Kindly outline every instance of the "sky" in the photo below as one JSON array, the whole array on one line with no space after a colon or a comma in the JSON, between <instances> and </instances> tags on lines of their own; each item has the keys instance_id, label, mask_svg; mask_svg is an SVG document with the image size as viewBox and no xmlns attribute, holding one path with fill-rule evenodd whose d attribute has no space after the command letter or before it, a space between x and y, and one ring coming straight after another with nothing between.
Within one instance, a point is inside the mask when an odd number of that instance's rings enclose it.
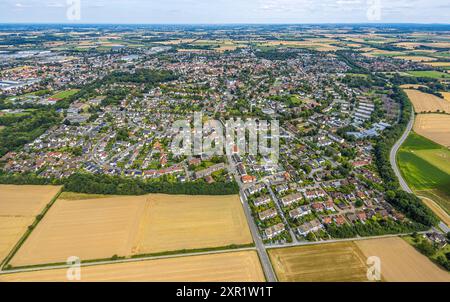
<instances>
[{"instance_id":1,"label":"sky","mask_svg":"<svg viewBox=\"0 0 450 302\"><path fill-rule=\"evenodd\" d=\"M239 23L374 23L450 23L450 0L444 0L0 0L0 23L90 23L163 24L216 24Z\"/></svg>"}]
</instances>

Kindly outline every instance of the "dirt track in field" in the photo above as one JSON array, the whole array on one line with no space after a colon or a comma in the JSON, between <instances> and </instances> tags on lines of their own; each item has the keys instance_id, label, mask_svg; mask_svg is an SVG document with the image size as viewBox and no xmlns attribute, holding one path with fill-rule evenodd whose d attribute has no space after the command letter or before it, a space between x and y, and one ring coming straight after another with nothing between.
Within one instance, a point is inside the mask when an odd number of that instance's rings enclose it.
<instances>
[{"instance_id":1,"label":"dirt track in field","mask_svg":"<svg viewBox=\"0 0 450 302\"><path fill-rule=\"evenodd\" d=\"M194 282L225 282L229 281L238 282L261 282L265 281L264 275L259 260L257 253L254 251L244 251L205 255L181 257L124 263L90 266L81 268L81 282L98 281L146 281L185 282L189 281ZM53 281L67 281L67 270L64 269L42 271L0 275L0 281L38 281L42 282Z\"/></svg>"}]
</instances>

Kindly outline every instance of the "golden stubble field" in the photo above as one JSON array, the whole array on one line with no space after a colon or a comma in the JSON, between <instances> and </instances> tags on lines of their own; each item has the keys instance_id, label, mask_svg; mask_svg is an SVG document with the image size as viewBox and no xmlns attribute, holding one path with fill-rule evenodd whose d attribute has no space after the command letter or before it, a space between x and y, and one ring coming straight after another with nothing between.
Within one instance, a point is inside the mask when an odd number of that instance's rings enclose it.
<instances>
[{"instance_id":1,"label":"golden stubble field","mask_svg":"<svg viewBox=\"0 0 450 302\"><path fill-rule=\"evenodd\" d=\"M381 274L386 281L397 282L450 282L450 274L443 270L433 263L425 256L421 254L404 240L398 237L370 240L361 240L356 243L358 247L366 257L375 256L379 257L381 261Z\"/></svg>"},{"instance_id":2,"label":"golden stubble field","mask_svg":"<svg viewBox=\"0 0 450 302\"><path fill-rule=\"evenodd\" d=\"M269 255L279 281L329 281L333 282L348 281L367 281L367 258L375 256L381 259L381 280L389 282L414 281L450 281L450 274L444 271L424 256L418 252L404 240L398 237L364 240L312 245L289 248L273 249L269 250Z\"/></svg>"},{"instance_id":3,"label":"golden stubble field","mask_svg":"<svg viewBox=\"0 0 450 302\"><path fill-rule=\"evenodd\" d=\"M414 131L419 134L437 143L446 147L450 148L450 115L440 114L421 114L416 117L414 128Z\"/></svg>"},{"instance_id":4,"label":"golden stubble field","mask_svg":"<svg viewBox=\"0 0 450 302\"><path fill-rule=\"evenodd\" d=\"M430 62L425 64L430 65L434 67L446 67L450 66L450 62Z\"/></svg>"},{"instance_id":5,"label":"golden stubble field","mask_svg":"<svg viewBox=\"0 0 450 302\"><path fill-rule=\"evenodd\" d=\"M424 93L420 91L412 89L404 89L405 93L406 93L413 104L414 108L417 113L430 112L439 112L437 111L443 112L450 113L450 103L443 99L431 94Z\"/></svg>"},{"instance_id":6,"label":"golden stubble field","mask_svg":"<svg viewBox=\"0 0 450 302\"><path fill-rule=\"evenodd\" d=\"M340 49L339 47L330 44L335 42L334 41L326 39L323 40L319 39L310 39L312 40L300 41L285 41L281 40L273 41L268 41L261 43L261 46L273 47L274 46L281 46L299 48L310 48L314 49L318 51L334 51Z\"/></svg>"},{"instance_id":7,"label":"golden stubble field","mask_svg":"<svg viewBox=\"0 0 450 302\"><path fill-rule=\"evenodd\" d=\"M340 243L336 243L312 245L288 248L272 249L268 251L274 269L278 277L279 281L292 282L327 282L350 281L367 281L366 273L367 269L364 256L359 250L353 242L344 242Z\"/></svg>"},{"instance_id":8,"label":"golden stubble field","mask_svg":"<svg viewBox=\"0 0 450 302\"><path fill-rule=\"evenodd\" d=\"M257 253L254 251L241 251L233 252L194 256L187 256L163 259L122 263L102 265L88 266L81 268L81 282L100 281L134 281L138 282L142 281L179 282L264 282L265 278L260 263ZM43 282L60 281L67 281L66 273L67 269L57 269L55 270L50 270L2 275L0 275L0 281L9 282L14 282L37 281Z\"/></svg>"},{"instance_id":9,"label":"golden stubble field","mask_svg":"<svg viewBox=\"0 0 450 302\"><path fill-rule=\"evenodd\" d=\"M427 62L436 61L437 59L435 58L423 56L398 56L395 58L416 62Z\"/></svg>"},{"instance_id":10,"label":"golden stubble field","mask_svg":"<svg viewBox=\"0 0 450 302\"><path fill-rule=\"evenodd\" d=\"M444 97L446 101L450 102L450 92L441 92L441 93ZM450 67L450 62L448 62L449 64Z\"/></svg>"},{"instance_id":11,"label":"golden stubble field","mask_svg":"<svg viewBox=\"0 0 450 302\"><path fill-rule=\"evenodd\" d=\"M232 244L243 244L252 243L252 238L238 195L226 196L172 196L155 194L157 195L149 195L149 201L148 206L139 226L137 244L134 248L133 254L151 253L176 250L226 246Z\"/></svg>"},{"instance_id":12,"label":"golden stubble field","mask_svg":"<svg viewBox=\"0 0 450 302\"><path fill-rule=\"evenodd\" d=\"M41 264L66 262L68 257L76 256L83 260L102 259L110 258L115 255L125 256L191 249L196 249L227 246L233 244L247 244L253 241L238 196L190 196L153 194L155 195L120 197L109 197L81 200L58 200L12 259L11 265L16 267Z\"/></svg>"},{"instance_id":13,"label":"golden stubble field","mask_svg":"<svg viewBox=\"0 0 450 302\"><path fill-rule=\"evenodd\" d=\"M436 202L429 198L421 198L422 200L425 204L427 206L444 222L447 226L450 226L450 217L445 210L436 203Z\"/></svg>"},{"instance_id":14,"label":"golden stubble field","mask_svg":"<svg viewBox=\"0 0 450 302\"><path fill-rule=\"evenodd\" d=\"M58 186L32 186L0 185L0 262L4 259L23 235L27 229L34 221L37 215L41 213L44 208L53 198L59 191L62 188Z\"/></svg>"}]
</instances>

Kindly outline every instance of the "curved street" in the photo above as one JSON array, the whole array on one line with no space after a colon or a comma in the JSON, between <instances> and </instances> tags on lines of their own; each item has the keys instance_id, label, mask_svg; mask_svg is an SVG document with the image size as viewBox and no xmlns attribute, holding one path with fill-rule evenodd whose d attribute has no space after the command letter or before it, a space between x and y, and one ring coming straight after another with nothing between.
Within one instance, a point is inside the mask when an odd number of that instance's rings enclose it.
<instances>
[{"instance_id":1,"label":"curved street","mask_svg":"<svg viewBox=\"0 0 450 302\"><path fill-rule=\"evenodd\" d=\"M403 177L397 164L396 158L398 151L405 141L409 135L414 125L415 119L415 114L413 108L411 118L409 122L405 131L402 136L395 144L391 150L390 155L390 162L393 169L396 175L403 190L409 193L415 194L408 185ZM443 222L441 220L438 227L446 233L450 232L450 228Z\"/></svg>"},{"instance_id":2,"label":"curved street","mask_svg":"<svg viewBox=\"0 0 450 302\"><path fill-rule=\"evenodd\" d=\"M415 114L413 109L410 121L408 124L406 129L402 136L396 143L391 150L390 155L390 163L398 179L403 190L410 193L414 193L413 192L409 187L405 180L404 180L398 167L396 159L397 153L400 148L409 135L413 127L415 119Z\"/></svg>"}]
</instances>

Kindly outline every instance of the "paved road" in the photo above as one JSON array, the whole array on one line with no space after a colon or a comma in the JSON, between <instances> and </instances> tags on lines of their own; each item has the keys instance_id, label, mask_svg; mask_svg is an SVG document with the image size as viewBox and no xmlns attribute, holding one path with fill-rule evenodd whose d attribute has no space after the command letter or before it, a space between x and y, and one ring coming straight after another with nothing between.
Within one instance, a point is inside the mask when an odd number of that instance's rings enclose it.
<instances>
[{"instance_id":1,"label":"paved road","mask_svg":"<svg viewBox=\"0 0 450 302\"><path fill-rule=\"evenodd\" d=\"M414 193L413 192L409 187L405 180L403 178L401 174L400 170L397 165L396 157L397 153L401 146L407 138L414 125L415 116L414 111L412 113L410 122L409 122L405 131L402 136L396 143L391 150L390 155L390 162L393 169L398 179L403 190L410 193Z\"/></svg>"},{"instance_id":2,"label":"paved road","mask_svg":"<svg viewBox=\"0 0 450 302\"><path fill-rule=\"evenodd\" d=\"M391 150L390 155L390 162L393 169L395 173L399 180L401 186L403 190L410 193L415 194L408 185L401 174L400 170L397 164L396 157L398 151L409 135L413 127L415 119L415 115L413 110L410 121L405 131L400 139L396 143ZM447 233L450 232L450 229L444 222L440 221L439 225L440 229Z\"/></svg>"},{"instance_id":3,"label":"paved road","mask_svg":"<svg viewBox=\"0 0 450 302\"><path fill-rule=\"evenodd\" d=\"M243 205L244 212L252 235L254 243L260 259L264 273L268 282L276 282L277 280L272 266L268 255L258 229L252 216L250 208L248 204L244 191L247 186L242 183L232 158L230 154L227 154L228 164L228 170L234 177L236 181L240 188L240 192L239 193L241 201ZM222 124L226 124L221 120Z\"/></svg>"},{"instance_id":4,"label":"paved road","mask_svg":"<svg viewBox=\"0 0 450 302\"><path fill-rule=\"evenodd\" d=\"M280 202L273 191L270 185L270 183L266 182L268 183L265 183L268 190L274 202L278 212L282 219L285 225L285 226L289 232L291 237L294 242L298 242L297 238L295 234L285 216L280 204Z\"/></svg>"},{"instance_id":5,"label":"paved road","mask_svg":"<svg viewBox=\"0 0 450 302\"><path fill-rule=\"evenodd\" d=\"M441 221L438 226L440 226L438 227L446 233L449 233L450 232L450 228L443 222Z\"/></svg>"},{"instance_id":6,"label":"paved road","mask_svg":"<svg viewBox=\"0 0 450 302\"><path fill-rule=\"evenodd\" d=\"M251 232L258 254L267 280L269 282L276 282L277 280L267 252L261 237L260 238L259 230L255 223L253 218L245 196L241 190L240 197L243 204L244 212L246 216Z\"/></svg>"}]
</instances>

